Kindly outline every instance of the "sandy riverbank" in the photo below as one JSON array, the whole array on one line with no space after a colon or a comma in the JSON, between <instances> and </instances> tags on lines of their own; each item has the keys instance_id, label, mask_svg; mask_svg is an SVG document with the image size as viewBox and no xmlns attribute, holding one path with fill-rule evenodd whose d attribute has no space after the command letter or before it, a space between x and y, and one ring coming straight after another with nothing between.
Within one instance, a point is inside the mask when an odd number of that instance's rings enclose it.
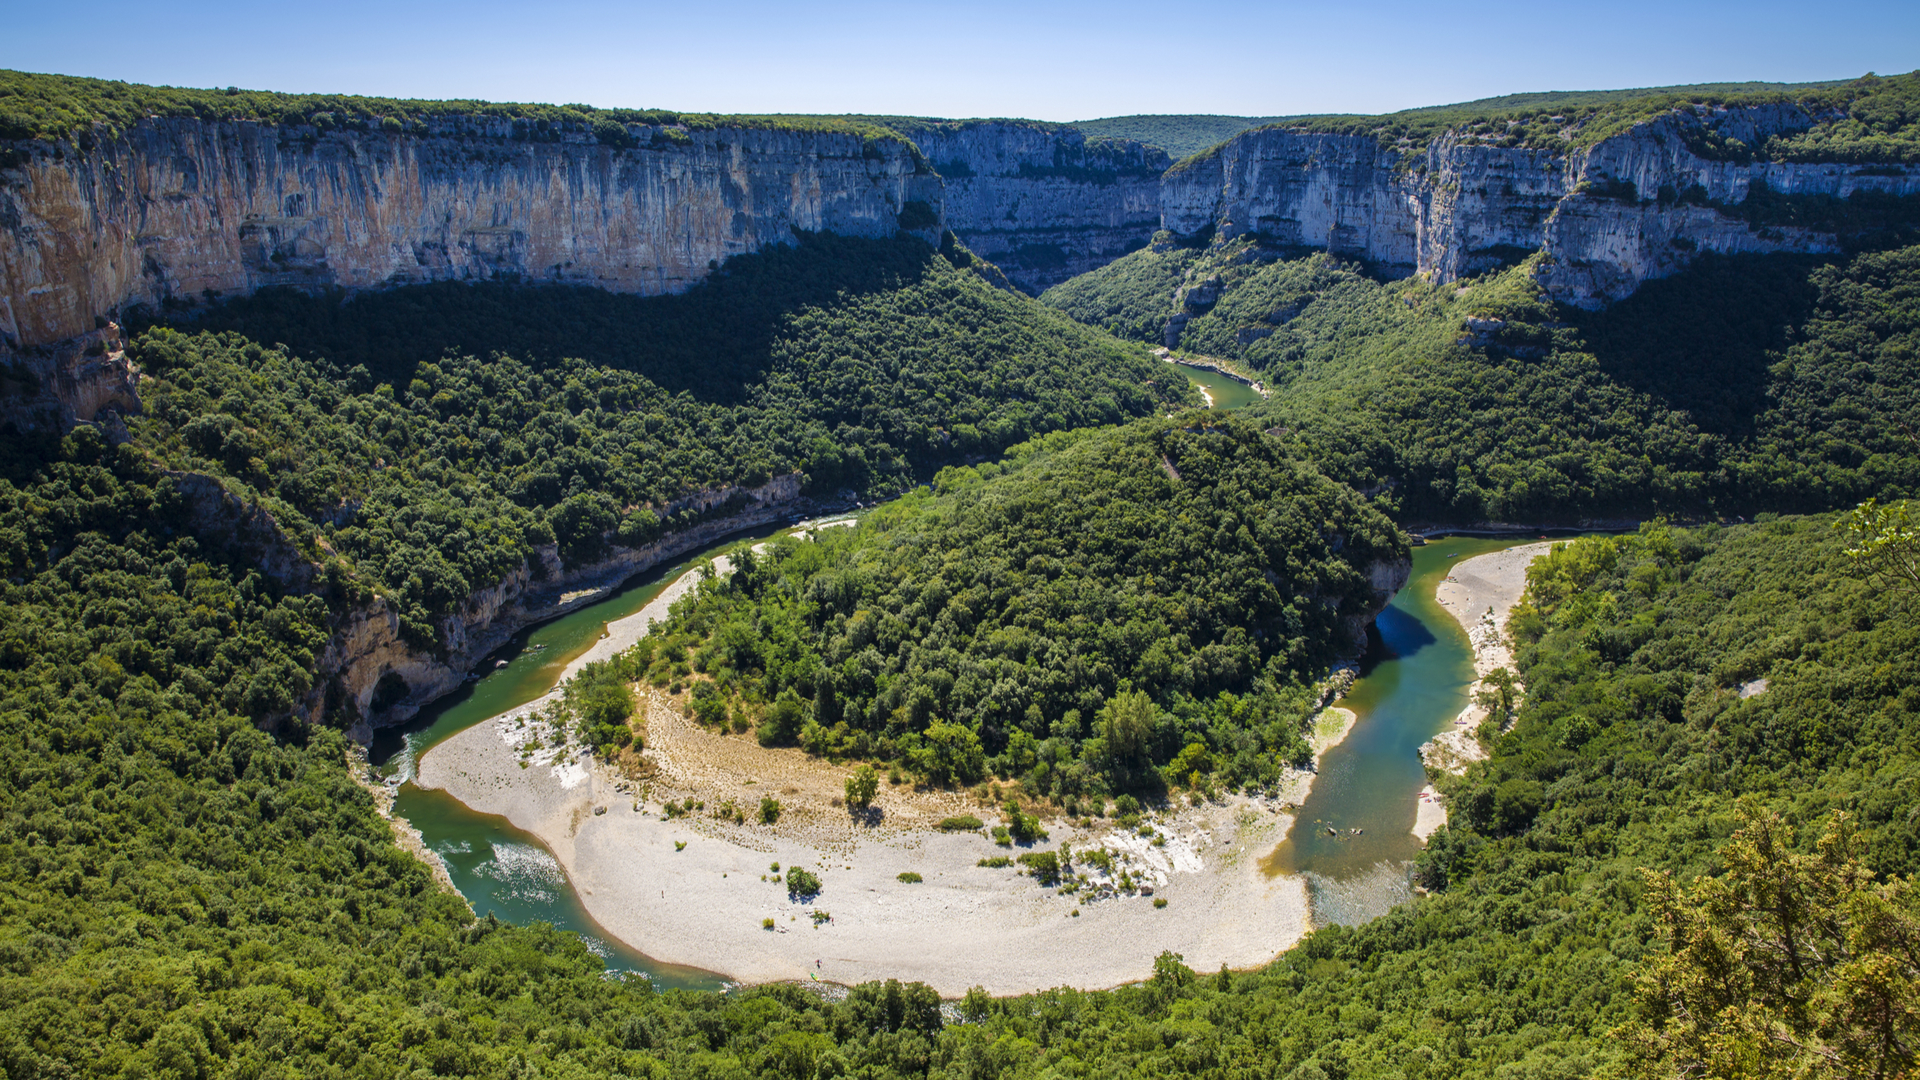
<instances>
[{"instance_id":1,"label":"sandy riverbank","mask_svg":"<svg viewBox=\"0 0 1920 1080\"><path fill-rule=\"evenodd\" d=\"M1028 850L1000 848L979 832L938 832L941 819L967 813L998 824L997 810L964 792L924 791L883 783L874 821L831 804L849 770L794 751L761 749L747 737L718 735L693 725L669 701L653 697L647 712L649 754L659 773L635 785L572 749L555 755L553 734L523 708L461 732L423 757L418 783L447 791L474 810L502 815L552 849L590 914L609 934L660 961L702 967L750 983L817 976L840 984L887 977L923 981L950 997L978 984L1001 995L1064 985L1096 989L1142 979L1161 950L1180 952L1196 970L1262 965L1308 930L1308 899L1301 879L1264 877L1257 861L1292 825L1285 802L1236 797L1151 818L1162 844L1101 818L1079 826L1057 816L1042 819L1051 838L1031 850L1074 849L1076 865L1107 882L1121 872L1151 887L1164 908L1145 895L1067 896L1006 868L980 867L979 860ZM817 872L825 886L813 903L797 903L767 876L775 863ZM693 797L705 806L691 815L663 820L662 803ZM763 795L783 803L781 818L771 827L756 820ZM1115 860L1112 877L1093 868L1087 855L1099 847ZM729 800L747 816L746 824L715 817ZM897 880L904 871L922 875L917 885ZM831 921L815 926L813 911L831 912ZM538 739L544 748L523 756L523 747Z\"/></svg>"},{"instance_id":2,"label":"sandy riverbank","mask_svg":"<svg viewBox=\"0 0 1920 1080\"><path fill-rule=\"evenodd\" d=\"M1455 565L1436 588L1436 597L1467 633L1473 649L1475 681L1469 689L1469 704L1454 721L1454 726L1421 747L1422 761L1432 770L1457 774L1487 754L1477 738L1478 725L1487 718L1487 710L1472 700L1485 686L1483 679L1496 668L1512 668L1513 658L1506 628L1510 612L1525 591L1527 566L1553 546L1551 541L1523 545L1466 559ZM1441 796L1431 783L1422 790L1413 832L1424 841L1446 821L1446 811Z\"/></svg>"},{"instance_id":3,"label":"sandy riverbank","mask_svg":"<svg viewBox=\"0 0 1920 1080\"><path fill-rule=\"evenodd\" d=\"M966 813L999 824L995 797L882 784L876 814L858 818L836 804L849 768L700 728L665 694L646 695L648 780L631 781L556 737L538 715L553 694L472 727L434 748L419 762L417 783L445 790L475 811L503 815L552 850L590 914L610 935L663 962L706 968L749 983L816 976L844 984L882 976L924 981L950 997L978 984L999 995L1063 985L1097 989L1145 978L1160 951L1178 951L1195 970L1263 965L1306 933L1311 912L1302 879L1265 877L1257 862L1292 826L1291 809L1306 798L1314 774L1294 773L1270 799L1232 797L1195 807L1184 803L1147 819L1160 841L1106 820L1042 816L1050 838L1030 850L1072 849L1091 886L1075 896L1044 888L1012 868L980 867L979 860L1029 851L998 847L981 832L939 832L941 820ZM699 579L690 572L645 609L620 622L567 672L626 647ZM812 903L794 902L770 876L775 863L818 873L825 887ZM1329 708L1311 732L1316 756L1345 738L1354 714ZM692 798L705 805L691 814L664 820L663 804ZM757 822L764 795L783 803L777 824ZM1152 888L1152 897L1115 890L1120 875ZM1088 857L1098 848L1113 862L1109 873ZM897 880L905 871L922 875L917 885ZM831 921L813 924L815 911L831 912ZM747 820L731 821L730 802Z\"/></svg>"}]
</instances>

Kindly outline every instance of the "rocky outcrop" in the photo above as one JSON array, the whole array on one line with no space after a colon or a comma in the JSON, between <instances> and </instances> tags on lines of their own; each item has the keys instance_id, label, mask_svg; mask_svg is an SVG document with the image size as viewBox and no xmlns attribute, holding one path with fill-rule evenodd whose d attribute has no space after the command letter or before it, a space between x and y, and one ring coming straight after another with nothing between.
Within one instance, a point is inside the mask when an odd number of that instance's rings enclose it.
<instances>
[{"instance_id":1,"label":"rocky outcrop","mask_svg":"<svg viewBox=\"0 0 1920 1080\"><path fill-rule=\"evenodd\" d=\"M612 147L588 131L551 133L538 142L508 119L442 117L406 133L175 118L151 118L114 135L99 127L77 142L21 142L0 149L0 352L28 350L91 333L99 320L140 304L159 310L276 285L365 289L414 282L502 277L600 286L614 291L650 294L683 291L731 255L790 241L796 229L875 237L911 231L937 242L941 226L941 183L907 141L842 133L735 127L700 130L629 125L626 147Z\"/></svg>"},{"instance_id":2,"label":"rocky outcrop","mask_svg":"<svg viewBox=\"0 0 1920 1080\"><path fill-rule=\"evenodd\" d=\"M1404 588L1410 578L1412 562L1409 554L1392 559L1376 559L1367 565L1366 572L1371 596L1363 612L1341 615L1339 619L1343 637L1351 655L1357 657L1365 653L1367 648L1367 631L1379 614L1386 609L1400 589Z\"/></svg>"},{"instance_id":3,"label":"rocky outcrop","mask_svg":"<svg viewBox=\"0 0 1920 1080\"><path fill-rule=\"evenodd\" d=\"M539 549L506 579L471 595L459 609L437 621L441 647L432 651L416 649L401 635L399 614L382 598L341 613L316 666L316 687L304 706L314 718L329 710L342 710L361 719L355 730L363 738L372 728L403 722L427 704L458 687L472 667L526 627L598 599L633 576L737 532L777 521L794 513L801 502L799 474L787 474L756 488L711 490L687 505L737 508L638 548L612 547L603 559L569 567L551 545Z\"/></svg>"},{"instance_id":4,"label":"rocky outcrop","mask_svg":"<svg viewBox=\"0 0 1920 1080\"><path fill-rule=\"evenodd\" d=\"M1171 162L1164 151L1128 140L1090 139L1073 128L1014 121L917 122L905 130L945 180L946 223L970 249L998 265L1018 288L1033 294L1146 245L1160 225L1160 176Z\"/></svg>"},{"instance_id":5,"label":"rocky outcrop","mask_svg":"<svg viewBox=\"0 0 1920 1080\"><path fill-rule=\"evenodd\" d=\"M48 430L65 431L78 422L104 421L141 411L137 391L137 373L124 354L124 344L119 325L108 322L101 328L54 344L28 349L5 357L8 366L0 378L0 425L11 424L21 431Z\"/></svg>"},{"instance_id":6,"label":"rocky outcrop","mask_svg":"<svg viewBox=\"0 0 1920 1080\"><path fill-rule=\"evenodd\" d=\"M1424 148L1384 145L1372 136L1323 134L1276 128L1253 130L1167 173L1162 189L1162 224L1180 236L1228 239L1254 232L1280 245L1316 248L1365 261L1382 274L1452 280L1545 252L1537 277L1557 300L1595 308L1631 294L1642 282L1674 273L1700 253L1818 252L1838 250L1835 234L1810 228L1769 226L1743 210L1755 193L1847 199L1858 193L1920 196L1920 167L1770 162L1711 156L1708 146L1758 146L1774 135L1807 129L1817 118L1795 105L1680 109L1587 147L1552 150L1502 146L1482 137L1449 131Z\"/></svg>"}]
</instances>

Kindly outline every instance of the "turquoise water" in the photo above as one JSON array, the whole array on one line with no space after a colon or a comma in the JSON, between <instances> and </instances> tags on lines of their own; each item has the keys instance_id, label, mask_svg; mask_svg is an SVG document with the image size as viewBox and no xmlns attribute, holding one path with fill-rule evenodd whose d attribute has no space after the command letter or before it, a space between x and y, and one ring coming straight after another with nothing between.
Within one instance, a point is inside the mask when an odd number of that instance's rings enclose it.
<instances>
[{"instance_id":1,"label":"turquoise water","mask_svg":"<svg viewBox=\"0 0 1920 1080\"><path fill-rule=\"evenodd\" d=\"M1261 864L1269 874L1296 873L1308 875L1316 924L1365 922L1411 897L1410 865L1423 843L1412 835L1418 793L1427 781L1417 752L1420 745L1449 727L1464 707L1473 676L1471 647L1463 629L1434 596L1439 582L1459 560L1529 542L1521 539L1440 538L1414 550L1412 578L1375 622L1379 635L1362 666L1361 676L1338 705L1354 710L1359 719L1344 741L1323 755L1318 776L1289 836Z\"/></svg>"},{"instance_id":2,"label":"turquoise water","mask_svg":"<svg viewBox=\"0 0 1920 1080\"><path fill-rule=\"evenodd\" d=\"M1212 371L1200 369L1182 364L1178 365L1182 373L1194 384L1205 389L1212 399L1212 407L1219 409L1238 409L1262 400L1260 395L1249 386Z\"/></svg>"},{"instance_id":3,"label":"turquoise water","mask_svg":"<svg viewBox=\"0 0 1920 1080\"><path fill-rule=\"evenodd\" d=\"M378 731L369 752L374 764L400 781L394 811L418 828L426 845L443 857L455 886L478 914L522 925L540 920L579 934L610 970L644 972L658 988L719 989L726 981L713 973L656 962L610 938L586 912L557 861L535 838L496 816L477 813L441 791L424 790L411 783L414 762L431 747L462 730L546 693L556 685L566 665L605 635L606 623L636 613L689 568L746 540L779 534L785 525L740 534L633 579L611 596L523 632L482 664L506 663L430 706L406 726Z\"/></svg>"},{"instance_id":4,"label":"turquoise water","mask_svg":"<svg viewBox=\"0 0 1920 1080\"><path fill-rule=\"evenodd\" d=\"M1377 620L1378 637L1354 687L1340 703L1360 716L1346 740L1323 756L1319 776L1290 836L1261 862L1266 872L1307 875L1316 924L1357 923L1376 917L1410 896L1409 868L1422 843L1411 835L1417 793L1425 782L1417 746L1446 728L1464 706L1472 675L1471 654L1464 632L1434 597L1434 589L1456 561L1527 541L1444 538L1414 550L1411 580ZM612 970L645 973L659 988L718 989L727 982L713 972L659 963L609 937L583 908L556 859L534 838L499 817L477 813L443 792L422 790L410 782L419 755L459 731L542 695L555 685L566 665L604 636L606 623L637 612L687 569L742 542L785 530L771 527L733 537L636 578L614 595L523 632L484 663L506 662L435 704L404 728L381 730L370 749L373 761L399 782L395 812L409 819L446 863L454 884L477 912L520 925L540 920L579 934ZM1181 368L1188 376L1216 393L1216 408L1238 408L1259 398L1250 388L1210 372Z\"/></svg>"}]
</instances>

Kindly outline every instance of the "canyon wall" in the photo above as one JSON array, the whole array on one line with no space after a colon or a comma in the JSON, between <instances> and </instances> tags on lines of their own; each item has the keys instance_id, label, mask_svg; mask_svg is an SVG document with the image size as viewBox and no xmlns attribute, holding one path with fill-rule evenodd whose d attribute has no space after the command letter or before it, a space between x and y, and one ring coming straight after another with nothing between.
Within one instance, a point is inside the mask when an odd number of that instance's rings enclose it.
<instances>
[{"instance_id":1,"label":"canyon wall","mask_svg":"<svg viewBox=\"0 0 1920 1080\"><path fill-rule=\"evenodd\" d=\"M360 718L356 736L363 740L373 727L405 722L424 706L458 687L469 671L523 628L599 599L631 577L737 532L783 520L802 507L800 474L786 474L756 488L707 490L682 502L694 509L732 508L639 548L611 547L602 559L569 566L551 544L536 549L530 559L499 583L476 591L455 611L436 620L441 647L428 651L415 648L402 637L399 616L384 599L338 611L331 636L316 663L316 685L303 707L316 722L329 710L340 710Z\"/></svg>"},{"instance_id":2,"label":"canyon wall","mask_svg":"<svg viewBox=\"0 0 1920 1080\"><path fill-rule=\"evenodd\" d=\"M1679 109L1585 148L1557 150L1502 146L1488 137L1449 131L1423 148L1387 147L1371 136L1322 134L1272 128L1250 131L1167 173L1162 186L1162 226L1183 237L1259 234L1279 244L1322 249L1369 262L1380 273L1452 280L1545 252L1538 278L1556 299L1592 309L1627 296L1644 281L1674 273L1698 254L1837 251L1840 238L1819 228L1768 226L1741 212L1754 192L1847 199L1858 193L1920 196L1920 167L1726 160L1704 156L1695 148L1732 138L1754 147L1773 135L1806 130L1817 119L1795 105Z\"/></svg>"},{"instance_id":3,"label":"canyon wall","mask_svg":"<svg viewBox=\"0 0 1920 1080\"><path fill-rule=\"evenodd\" d=\"M403 637L399 614L383 596L360 603L334 602L329 636L315 660L313 686L294 710L312 724L341 713L354 719L353 735L364 743L374 728L405 722L424 706L458 688L476 666L521 630L602 598L634 576L740 532L784 520L808 505L801 495L802 476L790 472L755 488L728 487L691 493L670 507L706 512L705 519L634 549L610 543L600 559L568 564L554 545L542 545L502 581L475 591L453 611L434 619L438 639L434 648L420 649ZM199 472L165 470L166 498L185 509L196 536L211 549L253 565L291 594L325 592L319 569L264 505L236 494L218 478Z\"/></svg>"},{"instance_id":4,"label":"canyon wall","mask_svg":"<svg viewBox=\"0 0 1920 1080\"><path fill-rule=\"evenodd\" d=\"M1018 288L1032 294L1145 246L1160 225L1160 182L1170 161L1164 151L1128 140L1089 139L1076 129L1018 121L967 121L959 122L917 122L902 126L945 180L946 224L971 250L998 265Z\"/></svg>"},{"instance_id":5,"label":"canyon wall","mask_svg":"<svg viewBox=\"0 0 1920 1080\"><path fill-rule=\"evenodd\" d=\"M1630 294L1642 281L1672 273L1700 252L1832 251L1838 238L1817 228L1758 225L1739 209L1753 191L1846 198L1857 192L1920 194L1920 167L1721 160L1696 150L1736 138L1749 147L1816 121L1795 105L1681 109L1584 148L1540 149L1501 145L1487 133L1447 132L1426 146L1385 146L1373 137L1259 128L1170 170L1163 151L1127 140L1090 139L1072 127L1020 121L892 121L899 138L768 127L679 128L629 124L624 147L609 146L589 131L549 132L536 139L506 118L440 116L403 133L164 117L66 142L32 141L0 145L0 354L72 342L138 306L160 311L275 285L356 290L435 280L512 277L650 294L683 291L728 257L791 239L795 229L880 237L910 231L936 243L943 226L1033 293L1144 246L1157 228L1224 239L1247 233L1366 260L1382 273L1450 280L1545 251L1540 277L1555 297L1591 308Z\"/></svg>"},{"instance_id":6,"label":"canyon wall","mask_svg":"<svg viewBox=\"0 0 1920 1080\"><path fill-rule=\"evenodd\" d=\"M419 133L318 129L308 126L154 118L109 138L101 128L77 143L29 141L0 148L0 352L68 341L137 304L158 310L275 285L364 289L426 281L511 276L647 294L681 292L721 260L792 239L794 229L880 237L909 230L938 242L942 184L905 140L772 128L683 129L630 125L628 148L611 147L580 131L532 142L507 119L452 117L433 120Z\"/></svg>"}]
</instances>

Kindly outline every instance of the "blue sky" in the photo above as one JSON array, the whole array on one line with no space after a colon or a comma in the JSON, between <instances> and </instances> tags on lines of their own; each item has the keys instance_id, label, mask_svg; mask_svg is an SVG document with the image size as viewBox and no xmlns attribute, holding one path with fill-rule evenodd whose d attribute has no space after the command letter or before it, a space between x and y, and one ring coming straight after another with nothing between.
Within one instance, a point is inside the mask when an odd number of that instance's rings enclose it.
<instances>
[{"instance_id":1,"label":"blue sky","mask_svg":"<svg viewBox=\"0 0 1920 1080\"><path fill-rule=\"evenodd\" d=\"M983 3L962 5L860 2L669 4L561 0L551 3L260 2L0 0L0 67L172 84L435 98L460 97L736 112L868 112L947 116L1022 116L1061 121L1140 112L1266 115L1311 112L1377 112L1529 90L1610 88L1735 80L1805 81L1920 68L1920 2L1702 3L1619 0L1598 4L1377 2L1360 5L1228 2Z\"/></svg>"}]
</instances>

